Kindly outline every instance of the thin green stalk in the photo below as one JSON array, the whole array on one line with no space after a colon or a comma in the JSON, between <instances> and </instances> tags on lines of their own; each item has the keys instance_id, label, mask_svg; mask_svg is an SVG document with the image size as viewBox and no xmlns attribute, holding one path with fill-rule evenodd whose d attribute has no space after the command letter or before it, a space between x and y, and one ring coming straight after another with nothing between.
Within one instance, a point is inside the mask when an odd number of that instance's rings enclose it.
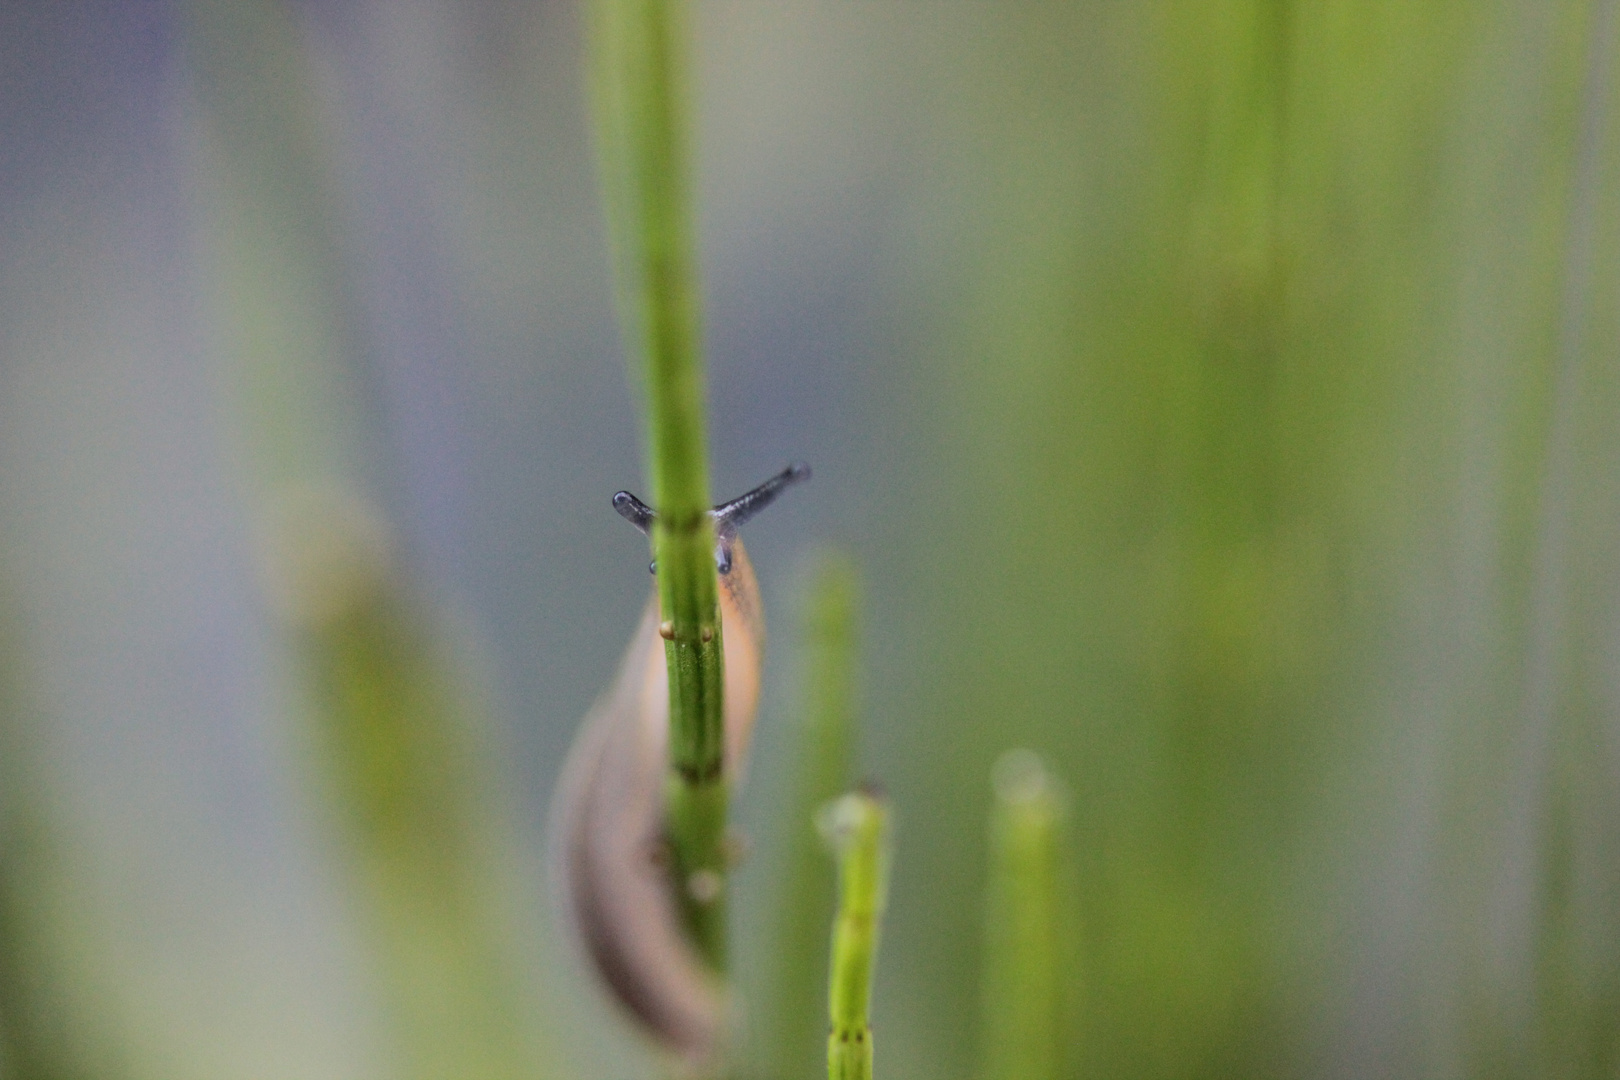
<instances>
[{"instance_id":1,"label":"thin green stalk","mask_svg":"<svg viewBox=\"0 0 1620 1080\"><path fill-rule=\"evenodd\" d=\"M24 685L25 664L11 620L0 615L0 1075L10 1080L110 1080L128 1075L120 1042L109 1021L113 1016L96 963L104 963L108 946L80 895L72 887L71 849L64 848L39 768L41 720Z\"/></svg>"},{"instance_id":2,"label":"thin green stalk","mask_svg":"<svg viewBox=\"0 0 1620 1080\"><path fill-rule=\"evenodd\" d=\"M684 64L684 5L676 0L593 0L592 14L592 77L603 181L624 321L639 337L641 382L646 399L648 469L652 501L658 512L651 534L665 632L670 691L670 772L667 785L668 827L676 882L706 882L706 888L677 888L687 927L701 953L719 970L725 961L725 889L712 887L725 877L726 779L723 775L723 658L705 445L704 384L690 206Z\"/></svg>"},{"instance_id":3,"label":"thin green stalk","mask_svg":"<svg viewBox=\"0 0 1620 1080\"><path fill-rule=\"evenodd\" d=\"M537 1026L538 1008L520 964L525 944L506 870L512 855L494 773L479 740L481 703L393 549L387 524L366 500L365 411L353 368L360 331L349 303L320 104L312 85L297 12L274 0L190 0L180 8L202 130L202 207L222 359L228 366L250 491L260 516L266 584L291 653L313 772L355 888L356 913L367 929L388 1027L391 1076L424 1080L448 1076L527 1080L550 1067Z\"/></svg>"},{"instance_id":4,"label":"thin green stalk","mask_svg":"<svg viewBox=\"0 0 1620 1080\"><path fill-rule=\"evenodd\" d=\"M985 931L983 994L984 1080L1053 1080L1058 1074L1061 1059L1060 1024L1061 965L1064 954L1059 906L1059 839L1063 814L1060 800L1040 759L1029 750L1013 750L1003 755L994 768L994 800L990 824L990 865Z\"/></svg>"},{"instance_id":5,"label":"thin green stalk","mask_svg":"<svg viewBox=\"0 0 1620 1080\"><path fill-rule=\"evenodd\" d=\"M888 818L886 803L869 791L847 794L825 808L818 821L838 860L838 908L833 930L829 990L828 1080L871 1080L873 1064L873 1038L870 1023L871 985L886 899L889 857Z\"/></svg>"},{"instance_id":6,"label":"thin green stalk","mask_svg":"<svg viewBox=\"0 0 1620 1080\"><path fill-rule=\"evenodd\" d=\"M767 955L772 958L771 987L758 1024L757 1056L764 1075L800 1075L813 1066L825 1049L819 1005L827 981L827 956L820 937L833 916L831 870L810 823L816 810L849 789L852 779L855 720L856 628L860 589L853 563L843 553L822 556L811 575L801 622L803 711L793 755L795 774L785 816L790 831L785 839L786 863Z\"/></svg>"}]
</instances>

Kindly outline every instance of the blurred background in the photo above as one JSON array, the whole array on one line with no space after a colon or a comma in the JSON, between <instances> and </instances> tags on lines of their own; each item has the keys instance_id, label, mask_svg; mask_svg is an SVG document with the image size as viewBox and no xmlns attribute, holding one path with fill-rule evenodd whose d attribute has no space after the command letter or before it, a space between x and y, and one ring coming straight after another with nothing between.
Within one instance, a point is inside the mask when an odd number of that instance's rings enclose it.
<instances>
[{"instance_id":1,"label":"blurred background","mask_svg":"<svg viewBox=\"0 0 1620 1080\"><path fill-rule=\"evenodd\" d=\"M801 457L817 472L747 532L774 628L759 738L737 815L754 853L737 878L736 952L745 993L762 977L789 824L772 796L793 776L799 595L814 551L842 546L863 574L861 771L884 781L898 817L895 880L875 1005L879 1072L892 1080L976 1075L979 953L990 765L1009 746L1034 747L1066 785L1077 912L1064 1067L1072 1077L1591 1077L1620 1072L1620 30L1615 0L1067 2L698 0L691 9L715 494L729 497ZM552 927L543 860L547 800L574 728L611 675L649 589L644 541L609 510L615 489L643 490L639 419L617 336L582 78L581 12L575 2L226 0L51 5L0 3L0 1076L35 1078L637 1077L657 1071Z\"/></svg>"}]
</instances>

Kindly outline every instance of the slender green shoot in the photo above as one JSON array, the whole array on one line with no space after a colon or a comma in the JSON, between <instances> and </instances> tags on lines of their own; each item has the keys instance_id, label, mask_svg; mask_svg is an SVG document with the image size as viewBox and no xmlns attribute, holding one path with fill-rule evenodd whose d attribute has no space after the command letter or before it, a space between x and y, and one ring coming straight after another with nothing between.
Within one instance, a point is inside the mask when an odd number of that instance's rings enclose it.
<instances>
[{"instance_id":1,"label":"slender green shoot","mask_svg":"<svg viewBox=\"0 0 1620 1080\"><path fill-rule=\"evenodd\" d=\"M889 857L888 813L885 801L874 792L860 791L845 795L825 807L818 817L819 827L833 849L838 863L838 907L833 929L829 989L828 1080L871 1080L873 1065L873 1037L870 1022L871 986L883 912L886 904Z\"/></svg>"},{"instance_id":2,"label":"slender green shoot","mask_svg":"<svg viewBox=\"0 0 1620 1080\"><path fill-rule=\"evenodd\" d=\"M1064 955L1059 904L1059 842L1063 815L1062 802L1041 760L1030 750L1007 751L993 769L994 800L990 823L990 866L985 928L983 992L983 1080L1054 1080L1061 1066L1061 968Z\"/></svg>"},{"instance_id":3,"label":"slender green shoot","mask_svg":"<svg viewBox=\"0 0 1620 1080\"><path fill-rule=\"evenodd\" d=\"M805 659L805 708L802 744L804 767L801 775L817 807L848 787L853 761L856 697L857 639L857 612L860 601L860 585L853 563L843 554L824 555L816 568L803 618Z\"/></svg>"},{"instance_id":4,"label":"slender green shoot","mask_svg":"<svg viewBox=\"0 0 1620 1080\"><path fill-rule=\"evenodd\" d=\"M667 785L668 838L685 924L701 954L717 969L724 968L727 787L723 771L723 655L706 455L704 378L699 336L698 294L688 176L688 110L686 106L684 6L679 0L592 0L591 10L591 67L600 158L623 321L638 344L640 382L646 399L649 488L657 514L651 533L666 644L670 691L670 772Z\"/></svg>"},{"instance_id":5,"label":"slender green shoot","mask_svg":"<svg viewBox=\"0 0 1620 1080\"><path fill-rule=\"evenodd\" d=\"M770 939L771 989L755 1027L762 1064L767 1054L772 1076L804 1073L823 1053L824 1033L818 1019L827 976L827 956L820 937L833 916L831 869L810 823L816 809L849 789L853 779L856 698L858 578L850 558L840 553L822 555L811 573L801 620L803 709L794 752L795 774L784 820L791 831L785 839L786 863Z\"/></svg>"}]
</instances>

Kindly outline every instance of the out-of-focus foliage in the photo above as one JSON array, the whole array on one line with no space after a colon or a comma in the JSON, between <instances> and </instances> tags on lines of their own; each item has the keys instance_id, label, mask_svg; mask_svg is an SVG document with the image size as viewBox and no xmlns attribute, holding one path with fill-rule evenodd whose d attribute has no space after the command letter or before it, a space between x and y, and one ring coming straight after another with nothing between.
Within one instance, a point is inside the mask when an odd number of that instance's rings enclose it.
<instances>
[{"instance_id":1,"label":"out-of-focus foliage","mask_svg":"<svg viewBox=\"0 0 1620 1080\"><path fill-rule=\"evenodd\" d=\"M813 825L818 810L852 787L857 733L860 727L857 688L860 682L859 577L848 554L825 552L817 555L798 606L796 633L787 639L797 655L798 707L790 713L792 779L773 811L770 827L779 850L764 870L773 875L767 920L768 936L751 943L766 974L759 991L749 997L748 1064L756 1075L817 1075L826 1053L826 1020L823 1007L828 979L828 953L824 937L834 915L834 868L828 862L826 845Z\"/></svg>"},{"instance_id":2,"label":"out-of-focus foliage","mask_svg":"<svg viewBox=\"0 0 1620 1080\"><path fill-rule=\"evenodd\" d=\"M1614 371L1617 195L1615 25L1609 5L1307 5L1238 3L1030 12L1014 47L1069 43L1024 67L986 50L971 130L986 165L953 207L986 225L960 257L968 305L942 329L941 393L922 428L950 433L930 501L981 527L924 531L922 565L952 587L934 592L934 730L905 774L943 818L982 761L1010 736L1047 747L1073 787L1086 900L1084 1075L1272 1075L1335 1052L1385 1055L1400 1070L1534 1075L1557 1049L1596 1069L1611 1052L1607 961L1620 853L1598 810L1616 773L1574 748L1606 745L1613 577L1596 554L1611 543L1613 436L1598 419ZM894 921L909 946L964 934L967 915L925 900L944 875L965 891L978 865L959 866L941 841L896 891L929 916ZM971 957L940 952L927 969L930 986L971 987ZM1324 1045L1323 1007L1348 1017Z\"/></svg>"},{"instance_id":3,"label":"out-of-focus foliage","mask_svg":"<svg viewBox=\"0 0 1620 1080\"><path fill-rule=\"evenodd\" d=\"M353 398L354 366L363 348L345 294L341 252L333 241L330 136L308 90L309 69L290 12L275 3L197 1L187 7L188 48L203 116L203 184L212 212L205 220L217 289L227 417L237 418L263 542L267 591L287 634L295 699L306 704L312 793L325 803L352 879L358 919L366 927L389 1046L386 1068L391 1076L519 1078L549 1074L522 964L535 958L513 897L500 894L511 881L512 841L495 816L506 782L478 752L481 703L455 671L451 648L435 640L431 616L403 578L389 530L364 500L363 416Z\"/></svg>"},{"instance_id":4,"label":"out-of-focus foliage","mask_svg":"<svg viewBox=\"0 0 1620 1080\"><path fill-rule=\"evenodd\" d=\"M1036 749L1068 792L1080 912L1070 1076L1136 1077L1611 1075L1620 1005L1620 18L1613 0L694 3L700 247L708 326L715 490L802 457L817 467L803 496L750 526L767 605L780 612L798 559L833 539L857 552L865 585L861 772L881 776L898 820L890 916L873 1000L885 1080L970 1075L979 1062L981 916L989 765L1009 746ZM466 874L458 896L534 892L537 860L513 853L499 811L465 790L520 790L522 851L538 851L543 805L574 724L609 677L646 591L645 550L606 497L640 474L633 398L622 375L572 4L13 5L0 13L0 540L35 706L23 713L38 786L20 788L61 855L52 885L73 896L132 1076L374 1075L401 1058L378 953L388 950L353 888L356 843L317 832L309 700L295 690L320 669L261 596L260 535L285 485L389 521L388 616L363 636L473 777L446 781L467 859L415 850L412 875ZM559 1060L600 1076L646 1065L563 949L502 957L539 974ZM778 633L750 784L736 802L757 840L794 772ZM780 853L767 849L734 877L738 976L759 993ZM506 943L500 920L456 911L465 941Z\"/></svg>"},{"instance_id":5,"label":"out-of-focus foliage","mask_svg":"<svg viewBox=\"0 0 1620 1080\"><path fill-rule=\"evenodd\" d=\"M994 797L990 818L984 938L980 977L984 1016L981 1074L988 1080L1039 1080L1061 1076L1073 1017L1065 1014L1064 997L1077 991L1080 975L1073 967L1072 944L1080 932L1065 872L1067 848L1063 834L1063 797L1037 755L1017 748L1002 755L993 769Z\"/></svg>"},{"instance_id":6,"label":"out-of-focus foliage","mask_svg":"<svg viewBox=\"0 0 1620 1080\"><path fill-rule=\"evenodd\" d=\"M51 816L33 729L20 649L11 644L0 670L0 1074L20 1080L78 1080L85 1077L123 1077L116 1036L108 1029L107 1003L95 994L102 987L95 973L96 928L82 919L83 904L72 895L71 878Z\"/></svg>"}]
</instances>

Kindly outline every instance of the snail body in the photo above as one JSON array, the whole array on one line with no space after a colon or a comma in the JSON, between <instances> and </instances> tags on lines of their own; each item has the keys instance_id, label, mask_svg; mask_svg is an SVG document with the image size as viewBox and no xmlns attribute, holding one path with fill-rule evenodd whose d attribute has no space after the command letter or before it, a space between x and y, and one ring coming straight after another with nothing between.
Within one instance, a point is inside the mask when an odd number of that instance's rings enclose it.
<instances>
[{"instance_id":1,"label":"snail body","mask_svg":"<svg viewBox=\"0 0 1620 1080\"><path fill-rule=\"evenodd\" d=\"M662 1048L693 1063L711 1059L725 1040L728 1017L725 987L687 941L679 917L664 833L664 786L668 773L669 685L656 589L629 643L614 681L585 719L566 760L551 810L551 863L556 892L583 951L613 997ZM725 776L735 779L741 771L758 701L764 644L763 613L753 568L734 529L790 483L809 475L807 468L796 465L742 498L715 509L724 667ZM623 491L613 500L617 510L645 531L655 514Z\"/></svg>"}]
</instances>

